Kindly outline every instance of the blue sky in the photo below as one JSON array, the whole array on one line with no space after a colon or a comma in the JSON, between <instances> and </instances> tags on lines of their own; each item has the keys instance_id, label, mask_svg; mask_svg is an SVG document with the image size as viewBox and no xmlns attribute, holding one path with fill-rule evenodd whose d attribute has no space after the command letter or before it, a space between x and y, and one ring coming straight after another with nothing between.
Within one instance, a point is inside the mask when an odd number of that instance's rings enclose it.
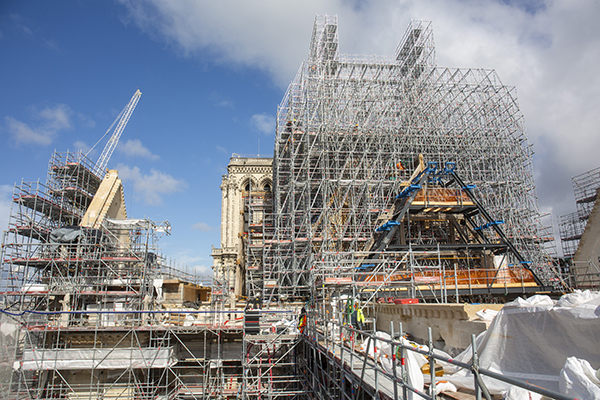
<instances>
[{"instance_id":1,"label":"blue sky","mask_svg":"<svg viewBox=\"0 0 600 400\"><path fill-rule=\"evenodd\" d=\"M541 210L560 215L574 210L570 177L598 166L600 83L596 69L600 62L599 6L591 1L516 2L510 1L383 1L312 0L301 2L267 0L251 2L241 0L219 1L64 1L55 2L39 1L5 1L0 4L0 98L0 228L5 230L14 182L44 180L51 152L89 148L101 137L138 87L144 93L109 164L124 179L128 216L171 221L173 235L162 240L163 253L196 270L209 271L211 245L219 247L220 182L232 153L253 154L259 153L272 155L276 108L302 60L306 58L315 14L338 14L340 47L342 53L392 54L411 18L432 20L439 66L496 69L505 84L516 85L530 138L536 151L535 169ZM96 161L105 142L90 155Z\"/></svg>"},{"instance_id":2,"label":"blue sky","mask_svg":"<svg viewBox=\"0 0 600 400\"><path fill-rule=\"evenodd\" d=\"M283 90L273 84L265 73L253 68L229 68L212 63L209 56L183 57L164 44L153 40L136 28L122 23L126 15L124 7L110 2L16 2L4 6L0 19L0 53L5 55L0 63L2 94L0 101L0 144L3 168L0 182L5 192L22 178L28 181L45 180L47 164L52 152L91 147L104 133L138 87L143 95L108 166L118 168L125 179L125 195L129 217L148 217L154 220L169 220L173 226L173 236L161 240L164 252L188 265L210 265L210 245L219 246L220 196L219 186L231 153L257 153L259 139L262 153L272 154L274 141L252 122L254 115L272 117ZM104 139L90 157L96 161L105 143ZM26 135L27 128L36 132L38 136ZM271 133L273 126L261 127Z\"/></svg>"}]
</instances>

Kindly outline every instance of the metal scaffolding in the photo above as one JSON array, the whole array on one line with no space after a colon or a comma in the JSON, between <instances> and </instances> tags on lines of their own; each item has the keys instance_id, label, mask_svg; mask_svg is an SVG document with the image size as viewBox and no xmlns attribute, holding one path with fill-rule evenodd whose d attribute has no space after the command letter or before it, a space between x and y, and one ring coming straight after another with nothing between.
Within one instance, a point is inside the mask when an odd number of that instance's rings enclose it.
<instances>
[{"instance_id":1,"label":"metal scaffolding","mask_svg":"<svg viewBox=\"0 0 600 400\"><path fill-rule=\"evenodd\" d=\"M563 252L564 256L570 258L575 254L584 231L588 220L597 199L597 192L600 187L600 168L597 168L573 177L572 180L577 211L559 217L559 229Z\"/></svg>"},{"instance_id":2,"label":"metal scaffolding","mask_svg":"<svg viewBox=\"0 0 600 400\"><path fill-rule=\"evenodd\" d=\"M267 397L273 399L281 399L288 398L303 399L308 397L304 382L305 374L297 365L298 349L302 340L296 328L296 314L290 310L261 310L258 305L254 309L249 306L244 313L244 328L242 357L243 375L242 385L238 398L245 399L259 399Z\"/></svg>"},{"instance_id":3,"label":"metal scaffolding","mask_svg":"<svg viewBox=\"0 0 600 400\"><path fill-rule=\"evenodd\" d=\"M381 216L387 212L417 163L419 153L429 162L444 163L453 162L465 182L477 187L473 190L491 215L505 222L503 230L545 286L562 287L544 247L550 238L540 221L531 162L533 152L527 138L514 87L503 85L494 70L483 69L454 69L437 67L431 22L413 21L399 44L393 57L344 55L338 52L337 16L316 16L308 59L301 66L278 108L273 168L274 190L274 230L272 246L266 250L265 271L277 284L263 290L266 298L274 300L282 296L308 298L313 279L312 271L326 253L362 251L371 238Z\"/></svg>"},{"instance_id":4,"label":"metal scaffolding","mask_svg":"<svg viewBox=\"0 0 600 400\"><path fill-rule=\"evenodd\" d=\"M265 249L271 246L272 240L273 223L272 218L272 192L269 190L253 190L250 186L247 191L242 191L244 224L243 226L244 268L246 275L246 293L252 298L262 294L265 287L270 287L276 283L269 275L264 273L263 267L265 263Z\"/></svg>"},{"instance_id":5,"label":"metal scaffolding","mask_svg":"<svg viewBox=\"0 0 600 400\"><path fill-rule=\"evenodd\" d=\"M96 399L325 398L330 389L344 398L354 397L355 385L365 382L366 357L359 380L354 367L354 341L350 353L350 370L344 373L344 346L332 344L335 327L326 305L332 294L367 300L362 303L373 307L375 300L398 297L443 301L467 295L565 289L544 249L553 234L543 226L536 202L530 150L513 88L502 85L494 71L437 68L431 23L413 21L392 57L339 55L336 16L317 16L308 57L279 105L272 180L253 188L251 178L241 191L241 205L227 211L240 223L241 251L235 246L235 267L244 270L247 295L254 305L231 298L234 275L220 276L208 285L168 263L158 250L158 239L171 230L169 223L146 220L106 218L90 228L81 221L111 173L101 177L98 167L81 153L55 153L50 160L46 184L25 181L15 187L8 231L3 234L0 277L0 400L33 398ZM343 327L354 340L357 332Z\"/></svg>"},{"instance_id":6,"label":"metal scaffolding","mask_svg":"<svg viewBox=\"0 0 600 400\"><path fill-rule=\"evenodd\" d=\"M449 163L439 171L435 163L421 164L396 199L391 208L381 219L373 237L361 252L323 252L321 260L316 261L313 275L316 298L326 298L330 294L342 291L369 303L373 300L390 302L409 298L446 303L467 301L475 296L489 296L538 291L543 284L519 251L501 229L505 221L493 219L473 194L474 188L466 185L455 171L455 164Z\"/></svg>"},{"instance_id":7,"label":"metal scaffolding","mask_svg":"<svg viewBox=\"0 0 600 400\"><path fill-rule=\"evenodd\" d=\"M99 229L83 226L82 220L103 179L92 162L80 153L54 153L49 163L47 183L22 182L15 187L9 226L3 235L0 278L0 379L0 398L77 398L152 399L159 397L214 398L235 397L242 378L242 318L235 319L235 310L224 310L216 284L214 300L210 298L211 288L192 275L177 268L159 253L158 238L171 232L169 222L156 223L146 219L104 219ZM231 342L224 352L223 345L224 338Z\"/></svg>"},{"instance_id":8,"label":"metal scaffolding","mask_svg":"<svg viewBox=\"0 0 600 400\"><path fill-rule=\"evenodd\" d=\"M259 398L267 392L273 398L302 397L299 387L300 376L293 363L298 338L293 309L283 313L263 311L252 334L246 335L244 329L244 311L229 302L229 283L225 280L203 281L168 262L159 252L158 240L172 229L167 221L156 223L146 219L103 219L97 229L85 226L83 218L98 193L103 193L104 182L114 182L110 171L105 178L98 175L96 165L80 153L53 153L49 164L47 182L23 182L15 187L9 226L3 237L0 278L0 399L28 398L107 399L164 399ZM263 231L270 226L266 209L270 209L270 190L249 192L245 195L246 205L245 244L251 263L248 268L262 264L258 247L264 244ZM280 326L282 317L289 324Z\"/></svg>"}]
</instances>

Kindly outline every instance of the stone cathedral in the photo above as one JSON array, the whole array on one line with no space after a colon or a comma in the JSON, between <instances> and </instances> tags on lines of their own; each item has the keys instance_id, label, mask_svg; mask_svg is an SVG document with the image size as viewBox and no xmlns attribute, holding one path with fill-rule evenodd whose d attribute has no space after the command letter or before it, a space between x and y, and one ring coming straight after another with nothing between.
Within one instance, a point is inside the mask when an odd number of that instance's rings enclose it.
<instances>
[{"instance_id":1,"label":"stone cathedral","mask_svg":"<svg viewBox=\"0 0 600 400\"><path fill-rule=\"evenodd\" d=\"M222 192L221 221L221 247L212 249L214 277L226 284L232 301L244 294L245 276L245 262L243 241L245 233L245 215L248 209L247 201L251 198L250 194L260 192L272 192L272 158L254 157L256 158L241 157L234 153L227 167L227 174L222 176L222 183L220 187Z\"/></svg>"}]
</instances>

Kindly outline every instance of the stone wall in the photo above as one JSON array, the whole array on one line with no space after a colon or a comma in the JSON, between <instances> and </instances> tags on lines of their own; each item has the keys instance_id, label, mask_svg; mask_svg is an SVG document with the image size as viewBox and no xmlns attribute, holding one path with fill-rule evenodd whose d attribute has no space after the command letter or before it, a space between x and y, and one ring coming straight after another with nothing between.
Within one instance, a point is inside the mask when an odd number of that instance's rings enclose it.
<instances>
[{"instance_id":1,"label":"stone wall","mask_svg":"<svg viewBox=\"0 0 600 400\"><path fill-rule=\"evenodd\" d=\"M471 344L471 334L477 335L487 329L487 323L477 318L475 313L484 309L500 310L503 305L499 304L376 304L375 311L377 330L390 332L390 322L394 321L394 331L398 333L398 323L402 322L404 332L408 333L418 341L426 342L428 337L427 328L432 327L432 335L435 347L443 349L451 353L464 349Z\"/></svg>"},{"instance_id":2,"label":"stone wall","mask_svg":"<svg viewBox=\"0 0 600 400\"><path fill-rule=\"evenodd\" d=\"M242 157L234 154L231 158L227 170L227 174L222 176L222 183L220 187L222 192L221 221L221 239L220 248L213 248L211 256L213 257L213 267L215 278L228 280L229 285L228 289L232 303L242 295L244 283L245 272L242 268L244 258L242 241L243 225L243 194L249 190L256 191L272 190L272 158L260 157L253 158L249 157Z\"/></svg>"}]
</instances>

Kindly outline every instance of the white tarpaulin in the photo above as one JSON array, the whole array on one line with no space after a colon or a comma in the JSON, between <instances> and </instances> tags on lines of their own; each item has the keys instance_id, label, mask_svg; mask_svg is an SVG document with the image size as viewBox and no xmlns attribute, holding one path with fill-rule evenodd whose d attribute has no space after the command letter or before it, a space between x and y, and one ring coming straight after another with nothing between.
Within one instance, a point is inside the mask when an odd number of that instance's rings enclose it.
<instances>
[{"instance_id":1,"label":"white tarpaulin","mask_svg":"<svg viewBox=\"0 0 600 400\"><path fill-rule=\"evenodd\" d=\"M559 384L561 392L579 399L591 398L596 399L600 399L600 369L594 370L589 362L585 360L581 360L574 357L569 357L561 373Z\"/></svg>"},{"instance_id":2,"label":"white tarpaulin","mask_svg":"<svg viewBox=\"0 0 600 400\"><path fill-rule=\"evenodd\" d=\"M163 297L163 289L164 279L162 278L158 278L153 280L153 285L156 291L157 295L157 300L164 300Z\"/></svg>"},{"instance_id":3,"label":"white tarpaulin","mask_svg":"<svg viewBox=\"0 0 600 400\"><path fill-rule=\"evenodd\" d=\"M587 360L593 369L600 369L600 293L587 291L565 295L556 303L546 296L535 296L526 300L520 299L505 305L486 331L477 339L480 367L559 392L559 377L568 357L575 357ZM472 386L473 377L462 371L447 379L463 387L467 382ZM471 347L455 359L470 363ZM505 384L497 385L486 379L490 384L490 390L494 392L500 387L508 388ZM468 375L461 379L460 375Z\"/></svg>"},{"instance_id":4,"label":"white tarpaulin","mask_svg":"<svg viewBox=\"0 0 600 400\"><path fill-rule=\"evenodd\" d=\"M424 390L424 377L421 371L421 367L428 362L422 354L406 350L405 353L405 364L407 371L407 385L421 392ZM393 370L391 346L386 342L370 339L369 350L366 354L368 339L361 344L361 351L374 360L380 362L382 367L387 373L392 374ZM428 348L424 346L419 346L415 343L409 341L402 337L400 341L402 345L418 347L427 352ZM377 331L374 337L388 340L392 339L390 335L384 332ZM422 399L422 397L409 390L407 396L407 400L413 400ZM396 366L397 376L401 376L402 373L401 366Z\"/></svg>"},{"instance_id":5,"label":"white tarpaulin","mask_svg":"<svg viewBox=\"0 0 600 400\"><path fill-rule=\"evenodd\" d=\"M15 362L15 369L32 370L64 370L91 369L160 368L165 368L175 364L176 360L173 356L173 347L157 348L126 348L104 349L58 349L54 350L46 349L24 350L21 362Z\"/></svg>"}]
</instances>

